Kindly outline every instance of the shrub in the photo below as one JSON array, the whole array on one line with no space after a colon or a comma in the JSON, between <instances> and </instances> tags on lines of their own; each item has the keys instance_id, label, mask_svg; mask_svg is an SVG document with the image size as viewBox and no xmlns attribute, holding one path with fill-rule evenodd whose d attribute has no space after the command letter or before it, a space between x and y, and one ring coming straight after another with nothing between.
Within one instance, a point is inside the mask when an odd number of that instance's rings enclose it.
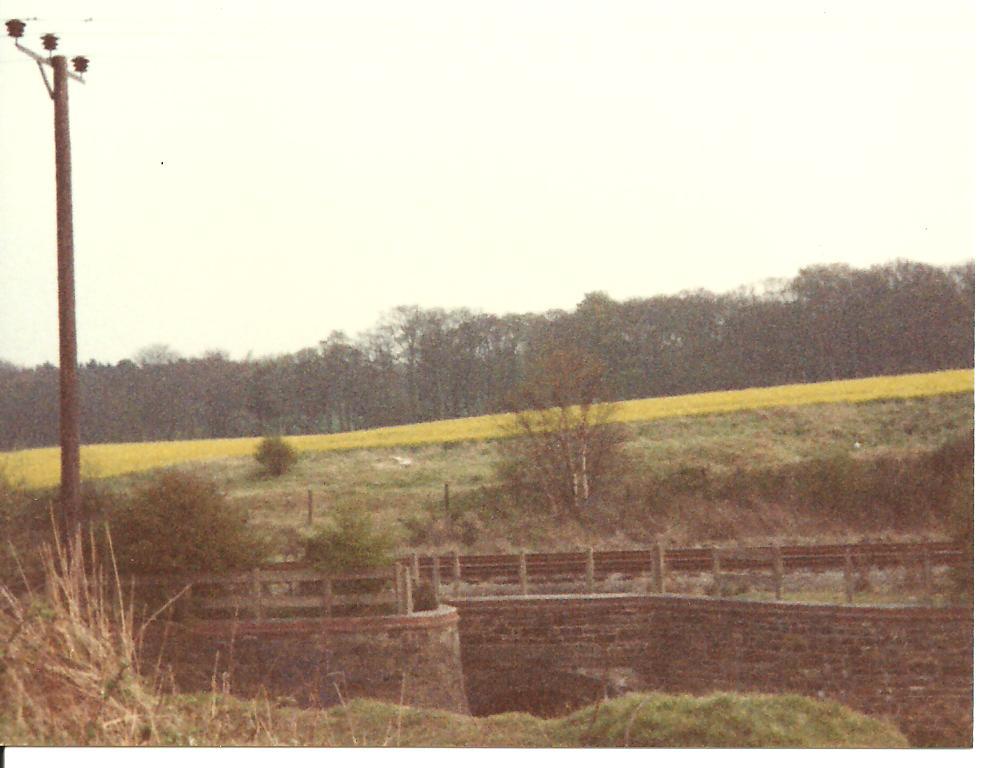
<instances>
[{"instance_id":1,"label":"shrub","mask_svg":"<svg viewBox=\"0 0 992 768\"><path fill-rule=\"evenodd\" d=\"M157 475L121 501L108 517L118 568L125 573L213 572L257 566L265 557L267 549L262 540L249 529L246 516L233 508L214 483L189 473L171 470Z\"/></svg>"},{"instance_id":2,"label":"shrub","mask_svg":"<svg viewBox=\"0 0 992 768\"><path fill-rule=\"evenodd\" d=\"M429 611L436 610L439 606L438 598L431 583L426 581L422 581L414 587L412 596L413 598L413 607L415 612Z\"/></svg>"},{"instance_id":3,"label":"shrub","mask_svg":"<svg viewBox=\"0 0 992 768\"><path fill-rule=\"evenodd\" d=\"M448 526L435 511L429 511L425 514L419 513L411 513L401 516L399 521L405 532L405 537L408 544L414 547L437 547L443 544L448 538Z\"/></svg>"},{"instance_id":4,"label":"shrub","mask_svg":"<svg viewBox=\"0 0 992 768\"><path fill-rule=\"evenodd\" d=\"M281 436L266 436L259 444L254 454L255 458L262 466L266 474L273 477L278 477L288 472L298 459L298 455L295 449Z\"/></svg>"},{"instance_id":5,"label":"shrub","mask_svg":"<svg viewBox=\"0 0 992 768\"><path fill-rule=\"evenodd\" d=\"M354 510L336 510L331 525L322 527L305 542L304 560L317 570L329 573L347 573L381 567L389 564L394 558L394 543L392 535L388 531L377 530L372 520L367 514Z\"/></svg>"}]
</instances>

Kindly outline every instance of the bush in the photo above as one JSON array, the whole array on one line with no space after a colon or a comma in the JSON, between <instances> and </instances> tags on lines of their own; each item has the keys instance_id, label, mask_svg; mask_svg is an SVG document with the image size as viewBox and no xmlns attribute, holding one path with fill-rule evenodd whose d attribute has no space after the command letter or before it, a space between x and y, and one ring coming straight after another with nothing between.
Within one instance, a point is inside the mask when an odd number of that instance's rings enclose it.
<instances>
[{"instance_id":1,"label":"bush","mask_svg":"<svg viewBox=\"0 0 992 768\"><path fill-rule=\"evenodd\" d=\"M118 568L125 573L217 572L257 566L265 559L267 548L261 539L249 529L246 516L235 510L212 482L185 472L171 470L160 473L121 501L108 517Z\"/></svg>"},{"instance_id":2,"label":"bush","mask_svg":"<svg viewBox=\"0 0 992 768\"><path fill-rule=\"evenodd\" d=\"M266 474L273 477L278 477L288 472L298 459L298 455L295 449L283 438L279 436L268 436L262 439L255 452L254 457L262 466Z\"/></svg>"},{"instance_id":3,"label":"bush","mask_svg":"<svg viewBox=\"0 0 992 768\"><path fill-rule=\"evenodd\" d=\"M413 607L415 612L429 611L436 610L439 606L438 598L431 583L426 581L422 581L414 587L412 595L413 599Z\"/></svg>"},{"instance_id":4,"label":"bush","mask_svg":"<svg viewBox=\"0 0 992 768\"><path fill-rule=\"evenodd\" d=\"M328 573L348 573L386 566L394 559L394 539L387 531L377 530L372 520L367 514L353 510L339 510L334 513L332 524L321 528L305 542L304 560L316 569Z\"/></svg>"}]
</instances>

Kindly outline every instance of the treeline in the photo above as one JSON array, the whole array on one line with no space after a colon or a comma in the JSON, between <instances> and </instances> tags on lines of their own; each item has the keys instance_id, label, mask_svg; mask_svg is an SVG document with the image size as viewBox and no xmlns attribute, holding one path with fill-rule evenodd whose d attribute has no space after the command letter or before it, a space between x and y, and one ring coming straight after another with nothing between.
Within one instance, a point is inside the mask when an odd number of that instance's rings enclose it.
<instances>
[{"instance_id":1,"label":"treeline","mask_svg":"<svg viewBox=\"0 0 992 768\"><path fill-rule=\"evenodd\" d=\"M269 433L322 433L481 414L501 410L520 381L531 356L549 348L578 348L599 358L609 371L609 399L627 399L714 390L970 367L974 365L974 262L946 269L907 261L861 270L837 264L804 268L794 279L724 294L700 291L617 302L602 293L589 293L572 312L498 316L470 311L399 307L386 314L375 327L354 339L336 331L316 347L276 358L232 360L220 352L185 360L164 347L153 347L115 365L90 361L79 369L84 443L227 437ZM58 443L58 369L48 364L28 370L0 362L0 451Z\"/></svg>"}]
</instances>

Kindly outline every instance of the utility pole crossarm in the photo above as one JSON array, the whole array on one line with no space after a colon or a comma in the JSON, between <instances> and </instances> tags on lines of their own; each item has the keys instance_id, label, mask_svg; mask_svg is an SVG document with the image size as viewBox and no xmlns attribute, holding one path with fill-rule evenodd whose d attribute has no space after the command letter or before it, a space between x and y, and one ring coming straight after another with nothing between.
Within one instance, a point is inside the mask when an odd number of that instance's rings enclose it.
<instances>
[{"instance_id":1,"label":"utility pole crossarm","mask_svg":"<svg viewBox=\"0 0 992 768\"><path fill-rule=\"evenodd\" d=\"M15 41L15 47L36 61L40 65L54 66L51 57L41 55ZM65 75L81 83L85 84L85 80L83 76L74 72L67 71Z\"/></svg>"}]
</instances>

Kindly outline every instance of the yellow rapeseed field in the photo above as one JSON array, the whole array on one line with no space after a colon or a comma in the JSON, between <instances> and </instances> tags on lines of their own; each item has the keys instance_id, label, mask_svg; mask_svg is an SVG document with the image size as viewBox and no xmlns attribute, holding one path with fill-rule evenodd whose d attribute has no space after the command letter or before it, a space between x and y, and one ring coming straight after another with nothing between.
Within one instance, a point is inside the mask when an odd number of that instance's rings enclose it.
<instances>
[{"instance_id":1,"label":"yellow rapeseed field","mask_svg":"<svg viewBox=\"0 0 992 768\"><path fill-rule=\"evenodd\" d=\"M645 422L677 417L828 403L914 398L974 391L974 370L966 369L939 372L748 389L626 401L615 404L612 420L620 422ZM82 448L82 471L84 478L92 479L139 472L184 463L248 456L254 452L259 437L161 442L89 445ZM333 434L297 436L286 438L297 450L314 452L492 439L506 435L512 428L512 416L501 414ZM51 487L59 482L59 448L50 447L0 453L0 473L13 483L32 488Z\"/></svg>"}]
</instances>

